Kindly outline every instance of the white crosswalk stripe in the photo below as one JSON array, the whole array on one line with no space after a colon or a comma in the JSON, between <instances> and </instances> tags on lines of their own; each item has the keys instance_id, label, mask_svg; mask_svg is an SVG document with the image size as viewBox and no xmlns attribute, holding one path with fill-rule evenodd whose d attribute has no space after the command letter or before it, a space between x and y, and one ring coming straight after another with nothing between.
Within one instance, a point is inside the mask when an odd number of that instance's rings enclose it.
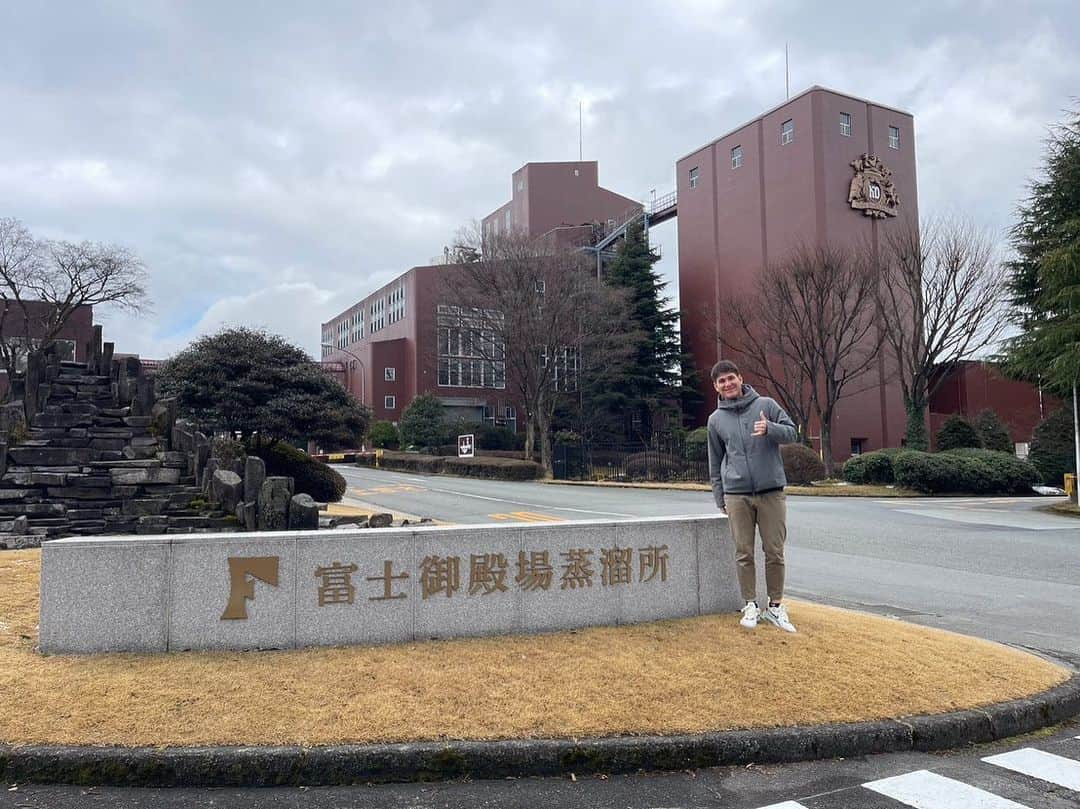
<instances>
[{"instance_id":1,"label":"white crosswalk stripe","mask_svg":"<svg viewBox=\"0 0 1080 809\"><path fill-rule=\"evenodd\" d=\"M862 784L866 788L917 809L1031 809L1022 804L1003 798L986 791L926 770L921 770L902 775Z\"/></svg>"},{"instance_id":2,"label":"white crosswalk stripe","mask_svg":"<svg viewBox=\"0 0 1080 809\"><path fill-rule=\"evenodd\" d=\"M1023 748L1009 752L984 758L982 761L1070 789L1080 793L1080 762L1033 748Z\"/></svg>"}]
</instances>

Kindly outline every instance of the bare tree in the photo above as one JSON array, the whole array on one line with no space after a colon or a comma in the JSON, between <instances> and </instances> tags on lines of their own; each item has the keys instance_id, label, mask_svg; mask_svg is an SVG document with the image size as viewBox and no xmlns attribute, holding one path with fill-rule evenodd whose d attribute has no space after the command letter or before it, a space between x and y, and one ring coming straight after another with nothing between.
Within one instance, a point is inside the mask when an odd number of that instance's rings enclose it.
<instances>
[{"instance_id":1,"label":"bare tree","mask_svg":"<svg viewBox=\"0 0 1080 809\"><path fill-rule=\"evenodd\" d=\"M439 313L440 363L448 362L448 384L477 384L477 374L503 382L518 393L525 407L527 457L539 443L542 466L552 472L551 423L560 396L575 393L588 375L601 368L608 370L628 357L630 346L625 325L628 321L624 296L596 280L583 253L532 240L521 234L483 235L475 231L461 234L454 250L461 256L479 255L480 259L446 267Z\"/></svg>"},{"instance_id":2,"label":"bare tree","mask_svg":"<svg viewBox=\"0 0 1080 809\"><path fill-rule=\"evenodd\" d=\"M37 240L17 219L0 219L0 363L12 380L24 361L31 364L51 350L72 316L80 307L111 304L130 311L139 311L146 307L145 270L139 258L127 248L85 241L78 244L64 241Z\"/></svg>"},{"instance_id":3,"label":"bare tree","mask_svg":"<svg viewBox=\"0 0 1080 809\"><path fill-rule=\"evenodd\" d=\"M907 415L906 446L918 449L927 448L926 413L929 401L950 370L963 360L973 358L996 344L1007 325L1004 309L1007 273L990 236L962 219L938 219L926 220L920 229L913 221L905 227L887 230L877 254L881 282L876 293L888 350L896 362Z\"/></svg>"},{"instance_id":4,"label":"bare tree","mask_svg":"<svg viewBox=\"0 0 1080 809\"><path fill-rule=\"evenodd\" d=\"M777 398L804 430L813 416L820 425L822 455L827 475L833 474L832 427L838 401L873 384L865 377L876 368L882 335L875 322L875 293L877 282L874 265L864 259L860 251L826 245L797 247L788 257L757 277L750 293L743 296L728 296L721 304L721 343L747 364L749 370L767 380Z\"/></svg>"}]
</instances>

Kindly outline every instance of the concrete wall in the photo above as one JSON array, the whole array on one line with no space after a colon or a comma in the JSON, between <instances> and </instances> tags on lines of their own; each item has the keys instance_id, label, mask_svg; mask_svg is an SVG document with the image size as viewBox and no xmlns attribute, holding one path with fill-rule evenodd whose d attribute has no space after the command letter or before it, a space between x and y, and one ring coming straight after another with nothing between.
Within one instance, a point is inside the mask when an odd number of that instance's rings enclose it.
<instances>
[{"instance_id":1,"label":"concrete wall","mask_svg":"<svg viewBox=\"0 0 1080 809\"><path fill-rule=\"evenodd\" d=\"M743 605L736 584L733 545L724 515L623 521L588 521L525 525L444 526L353 531L63 539L45 543L42 554L40 644L44 653L153 652L193 649L254 649L400 642L431 638L551 631L594 625L613 625L737 610ZM519 564L545 553L552 572L547 586L529 587ZM435 561L457 560L457 588L425 587ZM571 581L569 553L576 549L587 551L592 575ZM628 567L603 565L605 550L627 553ZM503 578L482 576L478 563L486 560L491 568L503 568ZM759 595L764 599L763 564L759 564ZM645 563L652 548L656 564Z\"/></svg>"}]
</instances>

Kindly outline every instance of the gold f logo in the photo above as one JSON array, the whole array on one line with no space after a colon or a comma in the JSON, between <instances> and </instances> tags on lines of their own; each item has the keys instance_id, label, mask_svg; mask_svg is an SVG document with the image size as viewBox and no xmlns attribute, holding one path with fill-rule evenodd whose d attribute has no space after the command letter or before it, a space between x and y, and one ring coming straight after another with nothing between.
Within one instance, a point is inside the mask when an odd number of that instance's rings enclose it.
<instances>
[{"instance_id":1,"label":"gold f logo","mask_svg":"<svg viewBox=\"0 0 1080 809\"><path fill-rule=\"evenodd\" d=\"M247 620L246 601L255 599L254 580L257 579L274 587L278 586L278 557L228 557L230 579L230 595L227 607L221 617L222 620Z\"/></svg>"}]
</instances>

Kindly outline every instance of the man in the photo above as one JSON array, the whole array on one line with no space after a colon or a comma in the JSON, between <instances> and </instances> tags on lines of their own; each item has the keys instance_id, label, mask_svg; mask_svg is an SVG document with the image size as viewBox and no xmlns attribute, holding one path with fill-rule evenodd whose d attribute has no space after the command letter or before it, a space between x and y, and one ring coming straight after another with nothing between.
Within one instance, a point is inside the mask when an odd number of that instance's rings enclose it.
<instances>
[{"instance_id":1,"label":"man","mask_svg":"<svg viewBox=\"0 0 1080 809\"><path fill-rule=\"evenodd\" d=\"M784 545L786 538L785 474L779 446L797 441L797 430L791 419L773 399L758 395L743 379L736 365L729 361L720 361L712 368L711 377L719 397L717 408L709 417L707 429L710 478L716 505L728 515L734 540L739 585L745 602L740 623L746 629L755 629L760 618L788 632L796 631L782 602L784 579ZM766 610L760 610L756 600L755 529L760 531L765 560L765 574L769 601Z\"/></svg>"}]
</instances>

